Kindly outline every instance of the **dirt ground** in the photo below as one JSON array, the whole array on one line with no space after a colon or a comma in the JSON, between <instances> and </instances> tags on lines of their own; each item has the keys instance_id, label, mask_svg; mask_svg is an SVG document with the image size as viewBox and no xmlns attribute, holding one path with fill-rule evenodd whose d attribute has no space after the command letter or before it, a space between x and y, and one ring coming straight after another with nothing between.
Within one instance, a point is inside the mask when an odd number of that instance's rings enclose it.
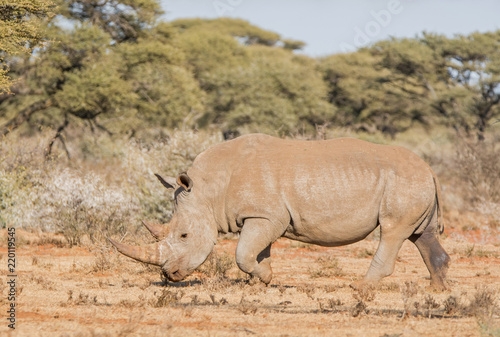
<instances>
[{"instance_id":1,"label":"dirt ground","mask_svg":"<svg viewBox=\"0 0 500 337\"><path fill-rule=\"evenodd\" d=\"M249 279L233 264L237 238L222 238L208 264L184 281L176 284L163 282L158 268L144 265L121 256L109 247L59 247L58 237L37 235L19 230L16 234L19 246L16 251L16 332L7 327L8 321L2 319L0 335L39 336L342 336L499 336L500 243L498 230L487 227L483 230L447 232L441 237L443 245L453 260L448 273L450 291L437 293L428 290L428 272L415 246L407 241L401 249L394 274L386 278L376 291L359 293L352 290L348 284L362 277L367 270L378 243L375 235L359 243L339 248L326 248L280 239L272 247L274 277L269 287ZM9 304L8 300L6 230L2 230L1 264L1 311L4 318Z\"/></svg>"}]
</instances>

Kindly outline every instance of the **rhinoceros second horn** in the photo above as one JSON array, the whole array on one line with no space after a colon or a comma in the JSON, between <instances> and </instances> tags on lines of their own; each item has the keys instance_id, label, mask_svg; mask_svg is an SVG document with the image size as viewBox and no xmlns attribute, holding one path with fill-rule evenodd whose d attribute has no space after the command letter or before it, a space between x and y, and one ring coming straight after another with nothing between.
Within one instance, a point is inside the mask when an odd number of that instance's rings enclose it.
<instances>
[{"instance_id":1,"label":"rhinoceros second horn","mask_svg":"<svg viewBox=\"0 0 500 337\"><path fill-rule=\"evenodd\" d=\"M151 234L157 241L164 239L166 235L166 233L168 229L167 225L155 224L151 223L147 221L143 220L142 222L144 226Z\"/></svg>"}]
</instances>

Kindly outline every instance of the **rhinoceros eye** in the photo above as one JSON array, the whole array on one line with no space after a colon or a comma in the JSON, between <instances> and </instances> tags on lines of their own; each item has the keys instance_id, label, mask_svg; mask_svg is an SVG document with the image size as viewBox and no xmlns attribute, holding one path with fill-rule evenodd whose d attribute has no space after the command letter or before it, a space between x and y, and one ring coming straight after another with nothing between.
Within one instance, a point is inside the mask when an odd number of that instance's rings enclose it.
<instances>
[{"instance_id":1,"label":"rhinoceros eye","mask_svg":"<svg viewBox=\"0 0 500 337\"><path fill-rule=\"evenodd\" d=\"M189 234L185 233L181 235L181 238L186 238L189 236L187 235Z\"/></svg>"}]
</instances>

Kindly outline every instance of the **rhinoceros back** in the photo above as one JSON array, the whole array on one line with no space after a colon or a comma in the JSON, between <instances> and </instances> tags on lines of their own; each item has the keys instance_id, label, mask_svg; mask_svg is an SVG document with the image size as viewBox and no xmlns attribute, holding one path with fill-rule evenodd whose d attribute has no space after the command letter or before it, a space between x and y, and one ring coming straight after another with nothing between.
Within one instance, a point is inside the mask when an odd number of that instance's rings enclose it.
<instances>
[{"instance_id":1,"label":"rhinoceros back","mask_svg":"<svg viewBox=\"0 0 500 337\"><path fill-rule=\"evenodd\" d=\"M436 188L432 172L426 163L410 151L400 147L379 145L351 138L317 141L285 140L264 135L248 135L213 147L197 158L193 167L201 168L206 176L206 180L217 179L218 194L223 194L223 218L239 227L246 218L268 218L272 224L286 228L285 236L324 245L335 246L357 241L365 237L378 225L380 216L397 218L409 212L421 215L431 202L436 199Z\"/></svg>"}]
</instances>

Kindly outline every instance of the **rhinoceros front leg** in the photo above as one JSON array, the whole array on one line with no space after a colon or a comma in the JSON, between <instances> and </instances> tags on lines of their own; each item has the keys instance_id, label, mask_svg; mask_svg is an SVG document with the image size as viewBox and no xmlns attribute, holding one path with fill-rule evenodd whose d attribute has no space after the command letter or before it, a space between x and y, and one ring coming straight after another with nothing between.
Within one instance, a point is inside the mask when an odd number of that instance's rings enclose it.
<instances>
[{"instance_id":1,"label":"rhinoceros front leg","mask_svg":"<svg viewBox=\"0 0 500 337\"><path fill-rule=\"evenodd\" d=\"M278 226L273 225L269 220L264 219L252 218L244 221L236 251L236 261L239 268L243 271L253 276L257 277L266 284L269 284L272 278L272 273L270 252L272 243L282 236L284 231Z\"/></svg>"}]
</instances>

